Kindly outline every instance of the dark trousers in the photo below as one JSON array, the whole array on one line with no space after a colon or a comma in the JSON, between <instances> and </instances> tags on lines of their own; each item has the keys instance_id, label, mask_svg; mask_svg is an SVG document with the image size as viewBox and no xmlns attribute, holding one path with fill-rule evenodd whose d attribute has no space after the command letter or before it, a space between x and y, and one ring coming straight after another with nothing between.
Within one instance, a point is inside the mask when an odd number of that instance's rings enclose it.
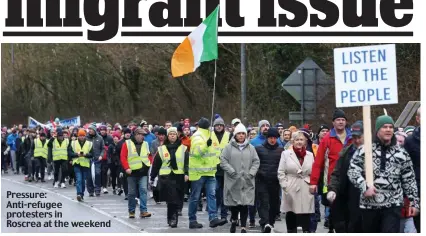
<instances>
[{"instance_id":1,"label":"dark trousers","mask_svg":"<svg viewBox=\"0 0 426 236\"><path fill-rule=\"evenodd\" d=\"M414 217L414 221L415 227L417 231L417 233L418 233L422 232L419 230L421 229L420 224L420 212L419 215Z\"/></svg>"},{"instance_id":2,"label":"dark trousers","mask_svg":"<svg viewBox=\"0 0 426 236\"><path fill-rule=\"evenodd\" d=\"M227 206L224 205L223 193L224 181L224 176L216 176L216 208L219 212L220 209L220 214L221 218L225 218L226 219L228 215L228 210Z\"/></svg>"},{"instance_id":3,"label":"dark trousers","mask_svg":"<svg viewBox=\"0 0 426 236\"><path fill-rule=\"evenodd\" d=\"M159 188L157 187L153 187L153 197L156 203L160 202Z\"/></svg>"},{"instance_id":4,"label":"dark trousers","mask_svg":"<svg viewBox=\"0 0 426 236\"><path fill-rule=\"evenodd\" d=\"M363 233L399 233L400 231L401 207L393 207L391 208L378 209L374 210L364 209L361 210L362 217Z\"/></svg>"},{"instance_id":5,"label":"dark trousers","mask_svg":"<svg viewBox=\"0 0 426 236\"><path fill-rule=\"evenodd\" d=\"M108 173L109 166L107 162L108 161L102 161L101 164L101 184L103 188L107 188L108 178L107 172Z\"/></svg>"},{"instance_id":6,"label":"dark trousers","mask_svg":"<svg viewBox=\"0 0 426 236\"><path fill-rule=\"evenodd\" d=\"M46 159L42 157L36 157L34 158L35 166L35 178L39 178L39 173L40 175L40 179L43 180L44 180L45 175Z\"/></svg>"},{"instance_id":7,"label":"dark trousers","mask_svg":"<svg viewBox=\"0 0 426 236\"><path fill-rule=\"evenodd\" d=\"M1 154L2 159L1 162L1 166L2 170L4 170L6 172L8 168L8 154L6 155L3 154L3 150Z\"/></svg>"},{"instance_id":8,"label":"dark trousers","mask_svg":"<svg viewBox=\"0 0 426 236\"><path fill-rule=\"evenodd\" d=\"M109 167L111 176L112 188L114 189L123 187L122 186L121 180L122 179L118 178L120 172L120 168L114 164L109 164Z\"/></svg>"},{"instance_id":9,"label":"dark trousers","mask_svg":"<svg viewBox=\"0 0 426 236\"><path fill-rule=\"evenodd\" d=\"M256 179L256 197L259 203L258 211L260 219L259 224L262 226L269 224L273 226L275 224L275 220L280 207L279 200L280 186L278 181L267 181Z\"/></svg>"},{"instance_id":10,"label":"dark trousers","mask_svg":"<svg viewBox=\"0 0 426 236\"><path fill-rule=\"evenodd\" d=\"M180 206L176 204L167 203L167 219L168 221L174 219L176 219L177 221L178 215L178 211L180 211Z\"/></svg>"},{"instance_id":11,"label":"dark trousers","mask_svg":"<svg viewBox=\"0 0 426 236\"><path fill-rule=\"evenodd\" d=\"M300 226L302 227L304 233L305 232L309 232L310 220L311 214L296 214L293 212L287 212L286 215L286 221L287 229L288 233L297 233L297 227Z\"/></svg>"},{"instance_id":12,"label":"dark trousers","mask_svg":"<svg viewBox=\"0 0 426 236\"><path fill-rule=\"evenodd\" d=\"M229 208L231 212L231 221L236 222L238 219L238 213L240 216L240 221L241 227L246 227L247 220L248 216L248 206L239 205L237 206L230 206Z\"/></svg>"},{"instance_id":13,"label":"dark trousers","mask_svg":"<svg viewBox=\"0 0 426 236\"><path fill-rule=\"evenodd\" d=\"M75 182L75 173L74 168L72 164L68 163L68 173L70 180L70 184L73 179Z\"/></svg>"},{"instance_id":14,"label":"dark trousers","mask_svg":"<svg viewBox=\"0 0 426 236\"><path fill-rule=\"evenodd\" d=\"M56 160L58 161L53 161L54 165L54 182L58 182L59 176L59 172L61 169L61 176L60 183L65 183L65 177L67 176L67 172L68 162L67 160ZM32 167L28 166L28 170L29 169Z\"/></svg>"}]
</instances>

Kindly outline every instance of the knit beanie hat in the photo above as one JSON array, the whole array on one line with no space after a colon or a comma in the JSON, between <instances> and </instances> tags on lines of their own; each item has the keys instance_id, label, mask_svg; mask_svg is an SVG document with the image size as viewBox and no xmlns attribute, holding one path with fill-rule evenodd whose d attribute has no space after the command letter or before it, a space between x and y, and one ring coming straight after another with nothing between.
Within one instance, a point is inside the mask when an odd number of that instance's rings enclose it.
<instances>
[{"instance_id":1,"label":"knit beanie hat","mask_svg":"<svg viewBox=\"0 0 426 236\"><path fill-rule=\"evenodd\" d=\"M284 125L283 124L279 122L279 124L278 122L275 126L275 128L281 127L284 128Z\"/></svg>"},{"instance_id":2,"label":"knit beanie hat","mask_svg":"<svg viewBox=\"0 0 426 236\"><path fill-rule=\"evenodd\" d=\"M332 119L333 121L338 118L342 118L346 119L344 111L340 109L336 109L333 114L333 119Z\"/></svg>"},{"instance_id":3,"label":"knit beanie hat","mask_svg":"<svg viewBox=\"0 0 426 236\"><path fill-rule=\"evenodd\" d=\"M171 133L176 133L174 134L178 135L178 132L176 127L169 127L171 128L167 129L167 135L169 135Z\"/></svg>"},{"instance_id":4,"label":"knit beanie hat","mask_svg":"<svg viewBox=\"0 0 426 236\"><path fill-rule=\"evenodd\" d=\"M129 128L125 128L124 127L123 134L131 134L132 132Z\"/></svg>"},{"instance_id":5,"label":"knit beanie hat","mask_svg":"<svg viewBox=\"0 0 426 236\"><path fill-rule=\"evenodd\" d=\"M158 135L167 135L167 130L165 128L161 127L158 129Z\"/></svg>"},{"instance_id":6,"label":"knit beanie hat","mask_svg":"<svg viewBox=\"0 0 426 236\"><path fill-rule=\"evenodd\" d=\"M302 128L298 130L300 131L298 132L301 132L305 137L308 141L312 139L311 138L309 130L305 129L307 128Z\"/></svg>"},{"instance_id":7,"label":"knit beanie hat","mask_svg":"<svg viewBox=\"0 0 426 236\"><path fill-rule=\"evenodd\" d=\"M113 138L117 137L119 140L121 137L121 132L117 131L116 131L114 132L113 132L112 136Z\"/></svg>"},{"instance_id":8,"label":"knit beanie hat","mask_svg":"<svg viewBox=\"0 0 426 236\"><path fill-rule=\"evenodd\" d=\"M258 127L260 132L260 128L264 125L267 124L269 127L270 125L269 121L265 120L261 120L260 122L259 120Z\"/></svg>"},{"instance_id":9,"label":"knit beanie hat","mask_svg":"<svg viewBox=\"0 0 426 236\"><path fill-rule=\"evenodd\" d=\"M177 131L182 133L183 131L183 126L184 125L180 124L176 127L177 129Z\"/></svg>"},{"instance_id":10,"label":"knit beanie hat","mask_svg":"<svg viewBox=\"0 0 426 236\"><path fill-rule=\"evenodd\" d=\"M91 124L88 128L89 129L91 129L95 131L95 133L97 129L95 124Z\"/></svg>"},{"instance_id":11,"label":"knit beanie hat","mask_svg":"<svg viewBox=\"0 0 426 236\"><path fill-rule=\"evenodd\" d=\"M245 126L241 123L240 123L235 127L234 134L235 135L239 133L245 133L247 136L247 131Z\"/></svg>"},{"instance_id":12,"label":"knit beanie hat","mask_svg":"<svg viewBox=\"0 0 426 236\"><path fill-rule=\"evenodd\" d=\"M403 131L407 134L411 132L414 132L415 128L414 126L409 126L405 127Z\"/></svg>"},{"instance_id":13,"label":"knit beanie hat","mask_svg":"<svg viewBox=\"0 0 426 236\"><path fill-rule=\"evenodd\" d=\"M267 138L273 137L278 138L280 136L278 130L275 128L270 128L269 130L268 128Z\"/></svg>"},{"instance_id":14,"label":"knit beanie hat","mask_svg":"<svg viewBox=\"0 0 426 236\"><path fill-rule=\"evenodd\" d=\"M329 131L329 127L327 125L323 124L322 124L319 129L317 134L318 134L324 129L328 129Z\"/></svg>"},{"instance_id":15,"label":"knit beanie hat","mask_svg":"<svg viewBox=\"0 0 426 236\"><path fill-rule=\"evenodd\" d=\"M137 134L144 134L145 136L146 132L142 127L137 127L134 132L135 136Z\"/></svg>"},{"instance_id":16,"label":"knit beanie hat","mask_svg":"<svg viewBox=\"0 0 426 236\"><path fill-rule=\"evenodd\" d=\"M78 132L78 136L86 136L86 131L83 129L79 129Z\"/></svg>"},{"instance_id":17,"label":"knit beanie hat","mask_svg":"<svg viewBox=\"0 0 426 236\"><path fill-rule=\"evenodd\" d=\"M378 132L380 128L384 126L385 124L389 124L394 125L394 121L393 121L392 117L386 115L382 115L382 116L377 117L375 127L375 131Z\"/></svg>"},{"instance_id":18,"label":"knit beanie hat","mask_svg":"<svg viewBox=\"0 0 426 236\"><path fill-rule=\"evenodd\" d=\"M208 129L210 127L210 123L209 120L203 117L199 120L198 124L199 128L206 129Z\"/></svg>"},{"instance_id":19,"label":"knit beanie hat","mask_svg":"<svg viewBox=\"0 0 426 236\"><path fill-rule=\"evenodd\" d=\"M219 125L223 125L224 127L225 124L223 119L219 117L220 118L218 118L214 121L213 126Z\"/></svg>"}]
</instances>

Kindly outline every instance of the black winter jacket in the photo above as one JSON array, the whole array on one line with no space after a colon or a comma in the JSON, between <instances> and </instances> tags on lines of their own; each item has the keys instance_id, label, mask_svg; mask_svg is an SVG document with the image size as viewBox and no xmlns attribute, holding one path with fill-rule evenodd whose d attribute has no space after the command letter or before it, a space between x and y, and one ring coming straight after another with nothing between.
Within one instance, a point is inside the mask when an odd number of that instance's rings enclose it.
<instances>
[{"instance_id":1,"label":"black winter jacket","mask_svg":"<svg viewBox=\"0 0 426 236\"><path fill-rule=\"evenodd\" d=\"M256 147L256 151L258 155L260 161L260 165L257 173L256 178L263 180L269 181L273 180L278 182L278 176L277 172L279 165L281 157L282 152L284 151L284 147L279 147L278 143L272 146L267 141L261 145Z\"/></svg>"},{"instance_id":2,"label":"black winter jacket","mask_svg":"<svg viewBox=\"0 0 426 236\"><path fill-rule=\"evenodd\" d=\"M410 156L413 164L413 167L417 184L418 191L420 194L420 157L421 159L420 152L420 127L417 127L414 131L412 135L406 138L404 147Z\"/></svg>"}]
</instances>

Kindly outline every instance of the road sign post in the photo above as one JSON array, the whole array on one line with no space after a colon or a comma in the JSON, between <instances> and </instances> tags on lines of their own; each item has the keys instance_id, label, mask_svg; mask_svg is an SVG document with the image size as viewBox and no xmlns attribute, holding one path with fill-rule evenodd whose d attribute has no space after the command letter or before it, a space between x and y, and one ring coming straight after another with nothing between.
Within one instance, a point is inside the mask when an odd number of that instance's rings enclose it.
<instances>
[{"instance_id":1,"label":"road sign post","mask_svg":"<svg viewBox=\"0 0 426 236\"><path fill-rule=\"evenodd\" d=\"M396 59L395 44L388 45L377 45L360 47L340 48L334 49L335 82L336 100L336 107L350 107L363 106L364 136L365 164L366 181L368 186L374 185L372 153L371 115L370 106L375 105L394 104L398 103L397 77L396 66Z\"/></svg>"}]
</instances>

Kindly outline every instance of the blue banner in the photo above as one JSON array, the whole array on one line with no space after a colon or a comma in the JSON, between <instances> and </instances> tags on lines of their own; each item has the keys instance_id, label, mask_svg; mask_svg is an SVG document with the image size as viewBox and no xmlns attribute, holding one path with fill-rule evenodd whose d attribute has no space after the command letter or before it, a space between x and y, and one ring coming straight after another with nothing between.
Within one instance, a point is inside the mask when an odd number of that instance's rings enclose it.
<instances>
[{"instance_id":1,"label":"blue banner","mask_svg":"<svg viewBox=\"0 0 426 236\"><path fill-rule=\"evenodd\" d=\"M74 117L67 119L61 120L60 119L59 126L79 126L81 125L80 116L76 116L78 117ZM38 125L45 127L52 128L52 125L50 121L44 124L38 121L31 117L29 117L28 120L28 127L30 128L34 128Z\"/></svg>"}]
</instances>

